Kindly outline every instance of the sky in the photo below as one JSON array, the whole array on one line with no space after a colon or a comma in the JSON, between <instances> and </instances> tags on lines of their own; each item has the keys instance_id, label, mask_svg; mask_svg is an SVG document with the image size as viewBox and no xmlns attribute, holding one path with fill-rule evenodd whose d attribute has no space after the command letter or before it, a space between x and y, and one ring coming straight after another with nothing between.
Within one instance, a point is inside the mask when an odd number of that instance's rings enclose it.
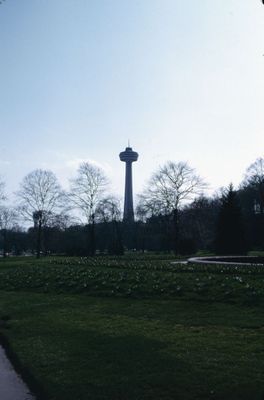
<instances>
[{"instance_id":1,"label":"sky","mask_svg":"<svg viewBox=\"0 0 264 400\"><path fill-rule=\"evenodd\" d=\"M264 7L261 0L42 0L5 0L0 6L0 172L9 193L16 191L24 176L37 168L52 170L66 190L69 178L75 177L79 162L89 161L101 166L112 182L112 193L123 197L125 165L119 161L119 152L123 151L129 142L140 158L133 165L134 194L139 194L152 173L167 161L187 161L209 184L209 193L232 182L238 186L246 169L255 159L264 155Z\"/></svg>"}]
</instances>

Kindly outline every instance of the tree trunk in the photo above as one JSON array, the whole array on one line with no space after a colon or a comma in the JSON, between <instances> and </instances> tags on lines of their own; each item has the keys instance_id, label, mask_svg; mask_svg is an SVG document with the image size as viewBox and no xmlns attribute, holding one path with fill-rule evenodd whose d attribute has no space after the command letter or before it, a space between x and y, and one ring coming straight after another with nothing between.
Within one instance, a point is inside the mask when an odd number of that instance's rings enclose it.
<instances>
[{"instance_id":1,"label":"tree trunk","mask_svg":"<svg viewBox=\"0 0 264 400\"><path fill-rule=\"evenodd\" d=\"M3 229L3 257L6 258L7 256L7 233L6 229Z\"/></svg>"},{"instance_id":2,"label":"tree trunk","mask_svg":"<svg viewBox=\"0 0 264 400\"><path fill-rule=\"evenodd\" d=\"M41 248L41 240L42 226L42 222L40 218L38 223L37 238L37 258L40 258Z\"/></svg>"},{"instance_id":3,"label":"tree trunk","mask_svg":"<svg viewBox=\"0 0 264 400\"><path fill-rule=\"evenodd\" d=\"M119 225L118 221L114 220L113 221L113 229L114 247L114 254L117 255L123 255L124 252L123 247L121 232L120 233Z\"/></svg>"},{"instance_id":4,"label":"tree trunk","mask_svg":"<svg viewBox=\"0 0 264 400\"><path fill-rule=\"evenodd\" d=\"M173 248L175 255L178 255L179 253L179 228L178 213L178 209L174 209L173 212Z\"/></svg>"},{"instance_id":5,"label":"tree trunk","mask_svg":"<svg viewBox=\"0 0 264 400\"><path fill-rule=\"evenodd\" d=\"M92 221L89 225L89 237L90 241L89 246L89 255L94 257L96 249L95 236L95 227L94 214L92 217Z\"/></svg>"}]
</instances>

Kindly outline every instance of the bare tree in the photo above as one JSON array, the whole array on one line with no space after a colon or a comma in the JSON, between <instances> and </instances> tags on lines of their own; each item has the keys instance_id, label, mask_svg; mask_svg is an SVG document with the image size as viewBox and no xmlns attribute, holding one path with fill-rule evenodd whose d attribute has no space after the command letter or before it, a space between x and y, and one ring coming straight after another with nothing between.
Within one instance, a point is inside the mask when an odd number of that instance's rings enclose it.
<instances>
[{"instance_id":1,"label":"bare tree","mask_svg":"<svg viewBox=\"0 0 264 400\"><path fill-rule=\"evenodd\" d=\"M248 182L263 183L264 179L264 159L260 157L259 157L247 168L245 176L245 181Z\"/></svg>"},{"instance_id":2,"label":"bare tree","mask_svg":"<svg viewBox=\"0 0 264 400\"><path fill-rule=\"evenodd\" d=\"M89 255L95 255L95 211L104 194L104 192L108 183L108 180L102 170L88 162L84 162L79 167L76 178L72 179L70 182L70 191L68 195L73 207L79 210L80 212L85 218L88 227L89 237Z\"/></svg>"},{"instance_id":3,"label":"bare tree","mask_svg":"<svg viewBox=\"0 0 264 400\"><path fill-rule=\"evenodd\" d=\"M18 217L17 212L13 209L5 206L1 206L0 209L0 227L3 238L3 253L4 259L7 255L7 232L16 226Z\"/></svg>"},{"instance_id":4,"label":"bare tree","mask_svg":"<svg viewBox=\"0 0 264 400\"><path fill-rule=\"evenodd\" d=\"M49 219L49 224L48 224L50 228L56 228L64 231L72 225L76 224L77 222L76 218L73 216L68 214L68 210L66 206L63 208L59 214L54 213Z\"/></svg>"},{"instance_id":5,"label":"bare tree","mask_svg":"<svg viewBox=\"0 0 264 400\"><path fill-rule=\"evenodd\" d=\"M4 201L8 199L7 198L5 192L5 183L1 178L0 180L0 227L3 239L3 256L6 257L7 253L7 232L8 230L13 228L16 222L17 218L16 212L11 208L4 205Z\"/></svg>"},{"instance_id":6,"label":"bare tree","mask_svg":"<svg viewBox=\"0 0 264 400\"><path fill-rule=\"evenodd\" d=\"M41 248L42 228L47 224L54 214L59 212L63 204L63 193L60 185L54 173L50 171L46 170L37 169L25 176L20 186L20 190L16 193L19 200L19 205L18 209L21 215L28 221L34 221L34 225L37 230L37 258L40 258Z\"/></svg>"},{"instance_id":7,"label":"bare tree","mask_svg":"<svg viewBox=\"0 0 264 400\"><path fill-rule=\"evenodd\" d=\"M254 195L255 201L255 211L263 215L264 213L264 158L259 158L247 168L245 176L241 186L244 189L248 189L252 191Z\"/></svg>"},{"instance_id":8,"label":"bare tree","mask_svg":"<svg viewBox=\"0 0 264 400\"><path fill-rule=\"evenodd\" d=\"M5 189L5 183L0 177L0 204L4 201L2 200L6 200Z\"/></svg>"},{"instance_id":9,"label":"bare tree","mask_svg":"<svg viewBox=\"0 0 264 400\"><path fill-rule=\"evenodd\" d=\"M196 171L185 162L181 162L177 163L169 161L159 168L152 176L147 187L141 196L140 195L139 206L140 212L148 213L151 215L163 215L172 216L174 236L174 250L176 254L178 252L179 234L178 213L180 208L189 201L193 200L195 196L200 195L207 186L203 179L194 172Z\"/></svg>"},{"instance_id":10,"label":"bare tree","mask_svg":"<svg viewBox=\"0 0 264 400\"><path fill-rule=\"evenodd\" d=\"M96 221L102 224L103 228L104 236L106 236L106 245L109 254L113 254L118 255L123 254L123 247L121 231L121 218L122 214L121 209L121 202L117 197L113 196L109 196L104 198L99 202L97 207L95 211Z\"/></svg>"},{"instance_id":11,"label":"bare tree","mask_svg":"<svg viewBox=\"0 0 264 400\"><path fill-rule=\"evenodd\" d=\"M120 221L121 219L121 207L120 200L114 196L109 196L104 198L100 201L99 202L95 211L96 219L97 221L102 222L107 222Z\"/></svg>"}]
</instances>

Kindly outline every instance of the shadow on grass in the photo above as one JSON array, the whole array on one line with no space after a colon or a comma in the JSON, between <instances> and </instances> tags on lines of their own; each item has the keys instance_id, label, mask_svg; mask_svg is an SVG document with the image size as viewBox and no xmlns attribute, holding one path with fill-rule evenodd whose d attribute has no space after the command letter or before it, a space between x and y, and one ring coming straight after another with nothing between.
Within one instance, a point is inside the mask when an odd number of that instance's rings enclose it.
<instances>
[{"instance_id":1,"label":"shadow on grass","mask_svg":"<svg viewBox=\"0 0 264 400\"><path fill-rule=\"evenodd\" d=\"M39 366L42 370L47 368L44 384L49 390L42 394L41 399L72 400L72 399L85 400L89 399L98 400L190 400L196 399L203 400L209 399L222 400L263 400L263 390L257 384L236 383L232 376L225 383L219 384L218 369L206 371L194 362L190 353L184 357L170 354L166 345L158 340L149 339L144 336L132 335L112 336L88 330L84 331L76 330L75 335L75 347L71 346L70 340L66 336L65 350L67 346L68 357L59 356L65 352L58 352L58 360L50 362L47 358L46 363ZM59 340L55 335L55 342Z\"/></svg>"},{"instance_id":2,"label":"shadow on grass","mask_svg":"<svg viewBox=\"0 0 264 400\"><path fill-rule=\"evenodd\" d=\"M244 318L249 323L248 314L240 311L241 319L238 319L239 308L222 306L208 308L201 305L195 308L195 303L122 300L118 299L89 298L85 296L61 296L23 293L1 292L0 296L3 310L11 316L10 327L5 333L10 342L12 351L20 371L31 389L38 394L38 399L53 400L175 400L211 399L220 400L263 400L263 382L261 372L261 352L263 347L259 333L249 332L238 333L232 329L227 331L220 326L228 316L230 327L232 316L238 325L242 324ZM263 321L262 314L251 314L251 322ZM185 327L196 324L202 324L202 329L191 330ZM211 330L204 329L204 326L211 323L219 325ZM185 323L179 329L178 323ZM255 372L254 367L259 362Z\"/></svg>"},{"instance_id":3,"label":"shadow on grass","mask_svg":"<svg viewBox=\"0 0 264 400\"><path fill-rule=\"evenodd\" d=\"M68 365L69 374L63 384L63 388L54 386L54 394L56 399L71 399L76 398L84 400L89 399L98 400L111 399L115 400L156 399L187 399L192 398L185 394L186 386L185 376L189 376L191 365L182 360L174 358L164 352L165 346L161 342L140 336L129 335L125 336L117 336L101 335L96 332L86 331L86 345L72 350L72 362L79 365L75 370L74 365ZM80 333L80 344L84 339ZM75 389L78 384L78 396ZM65 364L62 369L68 370Z\"/></svg>"}]
</instances>

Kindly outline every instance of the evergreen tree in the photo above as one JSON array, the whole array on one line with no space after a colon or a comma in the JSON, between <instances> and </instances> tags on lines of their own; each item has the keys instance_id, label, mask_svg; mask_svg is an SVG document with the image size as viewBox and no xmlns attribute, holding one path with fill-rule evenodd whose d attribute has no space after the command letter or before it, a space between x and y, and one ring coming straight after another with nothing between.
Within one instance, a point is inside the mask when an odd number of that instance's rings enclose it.
<instances>
[{"instance_id":1,"label":"evergreen tree","mask_svg":"<svg viewBox=\"0 0 264 400\"><path fill-rule=\"evenodd\" d=\"M244 254L247 252L247 248L245 240L244 226L241 209L236 191L235 192L231 183L223 195L221 201L220 209L218 217L216 234L215 249L218 254L230 255L235 254Z\"/></svg>"}]
</instances>

